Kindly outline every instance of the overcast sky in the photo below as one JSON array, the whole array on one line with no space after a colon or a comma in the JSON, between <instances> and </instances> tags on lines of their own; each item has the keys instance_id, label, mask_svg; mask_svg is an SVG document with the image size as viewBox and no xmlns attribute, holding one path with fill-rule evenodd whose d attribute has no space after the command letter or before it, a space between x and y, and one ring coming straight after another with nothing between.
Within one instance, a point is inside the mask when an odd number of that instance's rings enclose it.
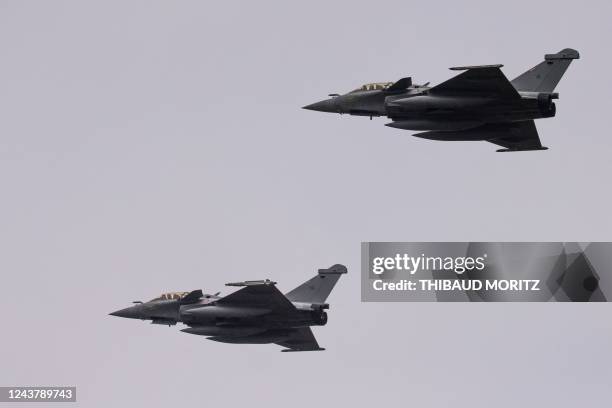
<instances>
[{"instance_id":1,"label":"overcast sky","mask_svg":"<svg viewBox=\"0 0 612 408\"><path fill-rule=\"evenodd\" d=\"M0 3L0 262L3 320L0 354L0 385L77 385L79 402L68 407L208 405L290 407L407 405L418 407L549 407L604 406L610 399L612 323L608 304L468 304L360 303L360 241L585 241L612 240L610 180L612 149L610 130L610 2L509 1L401 1L213 2L173 1L40 2L4 1ZM558 86L557 117L536 122L546 151L498 154L494 145L483 142L446 143L412 138L410 132L384 127L388 119L341 116L299 109L334 92L346 92L365 83L411 76L416 83L438 83L452 76L450 66L501 63L510 79L567 46L581 52ZM107 316L109 312L172 290L230 291L223 284L230 281L271 278L286 292L335 262L350 268L331 295L328 326L313 329L325 352L280 353L278 345L222 345L171 328Z\"/></svg>"}]
</instances>

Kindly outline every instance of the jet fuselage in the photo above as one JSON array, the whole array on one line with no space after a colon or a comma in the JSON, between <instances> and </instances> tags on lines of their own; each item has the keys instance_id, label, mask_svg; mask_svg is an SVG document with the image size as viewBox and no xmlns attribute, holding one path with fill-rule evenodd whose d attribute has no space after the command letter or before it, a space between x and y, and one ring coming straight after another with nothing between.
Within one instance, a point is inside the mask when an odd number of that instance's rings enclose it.
<instances>
[{"instance_id":1,"label":"jet fuselage","mask_svg":"<svg viewBox=\"0 0 612 408\"><path fill-rule=\"evenodd\" d=\"M326 325L327 321L326 304L320 305L306 305L302 303L293 303L295 310L280 314L271 309L263 307L256 307L217 305L215 300L220 298L210 295L206 295L203 299L191 304L181 304L181 299L163 300L156 299L143 303L139 303L124 309L111 313L114 316L145 320L151 320L151 323L173 325L180 323L199 328L196 330L183 330L189 333L196 334L204 334L210 332L219 334L227 332L227 335L240 334L239 328L249 328L255 326L265 329L274 328L291 328Z\"/></svg>"},{"instance_id":2,"label":"jet fuselage","mask_svg":"<svg viewBox=\"0 0 612 408\"><path fill-rule=\"evenodd\" d=\"M530 120L555 116L556 108L553 100L559 96L554 93L520 92L521 99L511 100L492 97L475 96L429 95L429 87L410 87L405 92L390 94L383 90L354 91L346 94L333 97L304 107L305 109L333 113L373 117L386 116L393 120L387 126L401 129L417 131L451 131L472 128L488 123L500 123Z\"/></svg>"}]
</instances>

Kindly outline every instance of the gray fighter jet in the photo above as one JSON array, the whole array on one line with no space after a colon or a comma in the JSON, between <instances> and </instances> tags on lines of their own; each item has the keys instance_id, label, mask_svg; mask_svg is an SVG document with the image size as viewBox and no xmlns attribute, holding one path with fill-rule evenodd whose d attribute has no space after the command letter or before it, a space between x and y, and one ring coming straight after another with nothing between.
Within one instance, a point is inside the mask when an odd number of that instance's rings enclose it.
<instances>
[{"instance_id":1,"label":"gray fighter jet","mask_svg":"<svg viewBox=\"0 0 612 408\"><path fill-rule=\"evenodd\" d=\"M507 79L500 69L503 65L491 65L456 67L449 69L464 72L436 86L420 85L413 84L410 77L400 79L396 82L367 84L344 95L330 94L331 98L303 107L309 110L363 116L386 116L393 121L385 126L419 132L415 136L427 139L450 141L464 141L483 140L505 147L498 152L537 150L547 150L541 144L533 119L555 117L556 109L553 99L558 99L558 93L553 92L572 60L580 58L578 51L567 48L555 54L545 55L544 61L511 81Z\"/></svg>"},{"instance_id":2,"label":"gray fighter jet","mask_svg":"<svg viewBox=\"0 0 612 408\"><path fill-rule=\"evenodd\" d=\"M249 281L225 284L243 288L224 297L220 297L219 293L212 295L203 294L201 290L167 293L148 302L135 301L133 306L110 313L110 315L127 318L149 320L153 323L172 326L179 322L189 326L181 331L192 334L205 336L210 340L227 343L252 344L275 343L287 348L281 351L307 351L324 350L318 344L309 326L324 326L327 322L327 313L324 311L330 307L325 301L342 274L348 273L344 265L335 265L328 269L320 269L316 276L284 295L275 287L276 283L269 280Z\"/></svg>"}]
</instances>

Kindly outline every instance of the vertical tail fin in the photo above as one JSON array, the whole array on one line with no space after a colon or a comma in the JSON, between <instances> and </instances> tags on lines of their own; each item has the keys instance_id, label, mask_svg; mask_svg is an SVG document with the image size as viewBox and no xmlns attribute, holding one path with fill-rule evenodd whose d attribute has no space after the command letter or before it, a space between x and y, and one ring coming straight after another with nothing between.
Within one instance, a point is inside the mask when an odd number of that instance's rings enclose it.
<instances>
[{"instance_id":1,"label":"vertical tail fin","mask_svg":"<svg viewBox=\"0 0 612 408\"><path fill-rule=\"evenodd\" d=\"M513 80L511 82L517 91L522 91L551 93L554 89L567 69L573 59L579 59L579 52L573 49L567 48L556 54L549 54L545 55L545 60L531 69L522 74Z\"/></svg>"},{"instance_id":2,"label":"vertical tail fin","mask_svg":"<svg viewBox=\"0 0 612 408\"><path fill-rule=\"evenodd\" d=\"M289 292L285 295L291 302L298 302L319 304L323 304L327 298L342 274L347 274L347 268L343 265L337 264L327 269L319 269L318 275L312 278Z\"/></svg>"}]
</instances>

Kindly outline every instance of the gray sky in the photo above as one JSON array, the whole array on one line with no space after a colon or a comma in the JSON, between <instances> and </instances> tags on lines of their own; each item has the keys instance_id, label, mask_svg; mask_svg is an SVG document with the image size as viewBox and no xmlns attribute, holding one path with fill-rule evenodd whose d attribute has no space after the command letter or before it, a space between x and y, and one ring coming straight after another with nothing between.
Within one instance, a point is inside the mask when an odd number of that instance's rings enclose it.
<instances>
[{"instance_id":1,"label":"gray sky","mask_svg":"<svg viewBox=\"0 0 612 408\"><path fill-rule=\"evenodd\" d=\"M0 2L0 187L0 260L3 320L0 385L78 385L78 405L82 407L258 404L273 407L364 406L406 403L420 407L601 406L608 402L612 371L610 307L606 304L360 304L359 271L360 241L610 240L612 227L610 184L612 145L609 132L610 2L494 1L342 2L160 2L156 1L40 2ZM491 143L446 143L415 139L408 132L384 127L386 121L318 113L298 109L333 92L346 92L366 82L391 81L410 74L417 83L442 81L452 76L449 66L501 63L510 79L566 46L578 49L583 58L573 63L559 86L557 117L536 122L547 151L499 155ZM277 346L217 344L170 328L106 316L136 299L147 300L166 290L229 291L222 285L228 281L271 278L287 291L334 262L347 264L349 271L332 294L329 325L314 330L325 353L280 353Z\"/></svg>"}]
</instances>

